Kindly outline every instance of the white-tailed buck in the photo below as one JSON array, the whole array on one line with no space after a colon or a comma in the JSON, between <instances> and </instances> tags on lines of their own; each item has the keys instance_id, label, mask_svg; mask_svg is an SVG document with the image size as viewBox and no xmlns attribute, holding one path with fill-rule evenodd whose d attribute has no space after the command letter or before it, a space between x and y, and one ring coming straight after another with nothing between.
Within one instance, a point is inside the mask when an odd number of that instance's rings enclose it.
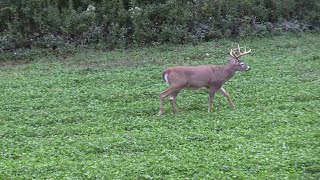
<instances>
[{"instance_id":1,"label":"white-tailed buck","mask_svg":"<svg viewBox=\"0 0 320 180\"><path fill-rule=\"evenodd\" d=\"M208 112L211 112L215 93L218 91L222 93L222 95L226 97L229 102L231 107L235 110L235 106L230 97L228 92L222 87L224 83L232 77L239 71L247 71L251 68L239 60L240 57L251 52L251 50L247 51L245 47L240 47L238 44L238 48L230 50L229 64L223 65L211 65L189 66L180 66L170 67L164 70L162 74L163 80L169 84L169 88L164 91L160 95L160 108L159 115L163 115L163 103L166 97L170 95L170 102L172 106L175 113L178 111L176 105L176 98L181 89L190 88L200 88L205 87L209 89L209 101ZM244 53L240 51L244 49Z\"/></svg>"}]
</instances>

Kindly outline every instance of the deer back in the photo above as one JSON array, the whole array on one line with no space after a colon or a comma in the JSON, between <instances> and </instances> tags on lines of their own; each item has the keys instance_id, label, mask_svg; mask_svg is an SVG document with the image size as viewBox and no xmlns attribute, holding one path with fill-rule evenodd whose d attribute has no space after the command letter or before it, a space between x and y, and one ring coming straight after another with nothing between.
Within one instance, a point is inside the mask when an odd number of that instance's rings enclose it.
<instances>
[{"instance_id":1,"label":"deer back","mask_svg":"<svg viewBox=\"0 0 320 180\"><path fill-rule=\"evenodd\" d=\"M164 79L170 86L183 88L186 87L198 88L205 87L209 87L213 85L214 84L223 84L223 83L234 75L234 71L227 65L202 65L200 66L181 66L171 67L163 71L163 77Z\"/></svg>"}]
</instances>

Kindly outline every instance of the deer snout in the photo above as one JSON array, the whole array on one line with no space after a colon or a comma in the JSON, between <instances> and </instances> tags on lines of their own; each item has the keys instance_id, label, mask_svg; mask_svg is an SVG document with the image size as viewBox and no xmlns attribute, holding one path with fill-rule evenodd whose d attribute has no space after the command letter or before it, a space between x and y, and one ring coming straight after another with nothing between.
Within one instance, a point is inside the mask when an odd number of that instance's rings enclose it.
<instances>
[{"instance_id":1,"label":"deer snout","mask_svg":"<svg viewBox=\"0 0 320 180\"><path fill-rule=\"evenodd\" d=\"M250 66L247 66L246 71L249 71L251 69Z\"/></svg>"}]
</instances>

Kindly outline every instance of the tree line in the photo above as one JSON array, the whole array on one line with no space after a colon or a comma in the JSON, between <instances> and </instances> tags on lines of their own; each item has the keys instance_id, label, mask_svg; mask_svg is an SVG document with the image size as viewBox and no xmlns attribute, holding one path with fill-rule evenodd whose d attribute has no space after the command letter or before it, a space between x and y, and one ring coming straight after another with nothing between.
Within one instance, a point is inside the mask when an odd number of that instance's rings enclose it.
<instances>
[{"instance_id":1,"label":"tree line","mask_svg":"<svg viewBox=\"0 0 320 180\"><path fill-rule=\"evenodd\" d=\"M276 0L147 0L31 0L1 0L0 5L0 51L5 52L28 48L50 48L54 49L68 45L79 46L96 45L107 49L126 48L135 45L141 46L149 44L173 43L180 44L194 42L208 41L225 37L270 36L278 34L284 31L302 32L307 31L319 31L320 23L320 3L316 0L284 0L280 1Z\"/></svg>"}]
</instances>

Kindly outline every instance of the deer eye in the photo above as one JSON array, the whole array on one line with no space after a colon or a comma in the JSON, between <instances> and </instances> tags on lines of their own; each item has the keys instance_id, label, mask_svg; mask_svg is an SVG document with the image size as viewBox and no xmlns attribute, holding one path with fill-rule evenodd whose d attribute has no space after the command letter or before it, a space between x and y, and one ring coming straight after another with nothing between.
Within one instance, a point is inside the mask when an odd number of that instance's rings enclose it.
<instances>
[{"instance_id":1,"label":"deer eye","mask_svg":"<svg viewBox=\"0 0 320 180\"><path fill-rule=\"evenodd\" d=\"M241 66L245 65L243 64L245 63L240 63Z\"/></svg>"}]
</instances>

